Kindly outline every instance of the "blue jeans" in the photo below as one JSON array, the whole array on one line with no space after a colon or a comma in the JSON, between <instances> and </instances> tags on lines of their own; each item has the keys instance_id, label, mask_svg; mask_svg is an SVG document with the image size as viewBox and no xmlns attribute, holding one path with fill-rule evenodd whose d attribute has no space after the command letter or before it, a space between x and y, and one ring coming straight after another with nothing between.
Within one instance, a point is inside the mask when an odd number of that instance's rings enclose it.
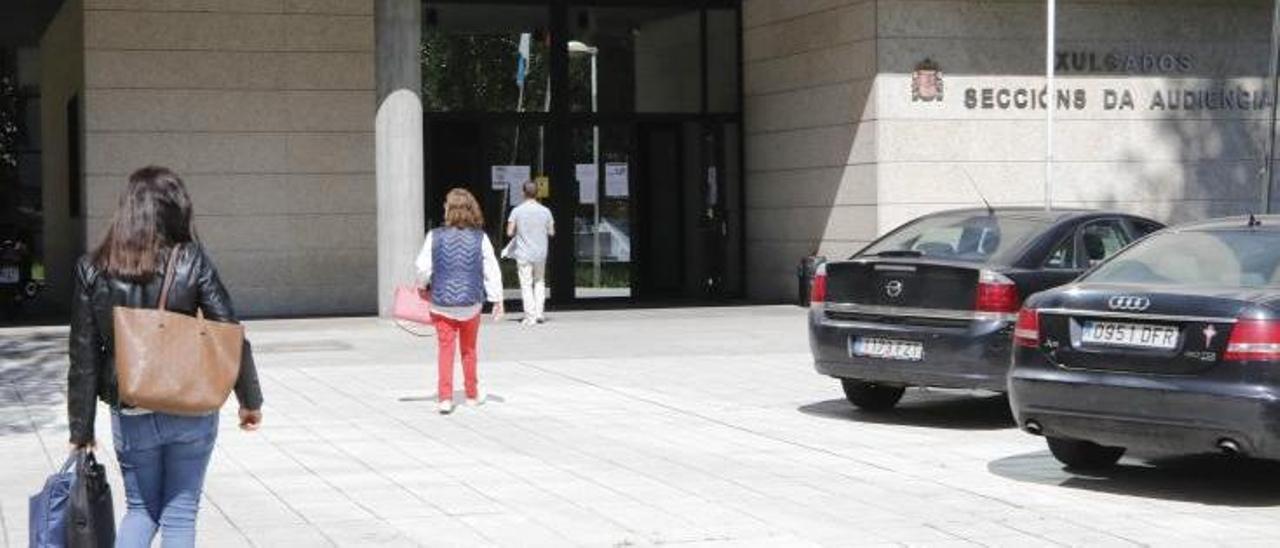
<instances>
[{"instance_id":1,"label":"blue jeans","mask_svg":"<svg viewBox=\"0 0 1280 548\"><path fill-rule=\"evenodd\" d=\"M112 412L114 443L124 480L127 511L117 532L116 548L149 547L159 528L163 547L191 547L195 545L195 523L205 475L217 434L218 416L187 417L156 413L140 415L125 415L118 412Z\"/></svg>"}]
</instances>

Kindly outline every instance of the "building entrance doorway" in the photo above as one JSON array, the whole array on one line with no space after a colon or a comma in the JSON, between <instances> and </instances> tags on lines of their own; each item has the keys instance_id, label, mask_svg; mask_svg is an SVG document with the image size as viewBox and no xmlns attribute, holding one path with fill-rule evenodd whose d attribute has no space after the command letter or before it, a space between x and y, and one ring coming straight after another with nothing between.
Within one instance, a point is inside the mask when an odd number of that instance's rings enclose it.
<instances>
[{"instance_id":1,"label":"building entrance doorway","mask_svg":"<svg viewBox=\"0 0 1280 548\"><path fill-rule=\"evenodd\" d=\"M741 198L736 185L730 188L720 184L724 179L736 180L737 151L736 146L727 146L724 139L725 127L719 124L661 122L640 124L637 128L640 185L636 193L637 216L648 221L638 232L638 296L650 300L687 299L716 299L735 295L741 291L740 248ZM733 167L726 167L726 160L732 160Z\"/></svg>"},{"instance_id":2,"label":"building entrance doorway","mask_svg":"<svg viewBox=\"0 0 1280 548\"><path fill-rule=\"evenodd\" d=\"M505 217L520 200L520 185L526 180L537 182L541 201L551 209L557 223L548 261L548 291L553 302L712 300L741 297L744 292L741 181L740 11L737 0L701 0L674 7L671 2L635 0L558 0L484 3L432 0L425 2L423 95L426 112L427 227L438 225L444 196L453 187L469 188L484 206L489 236L499 248L505 243ZM504 265L510 298L517 294L513 265Z\"/></svg>"},{"instance_id":3,"label":"building entrance doorway","mask_svg":"<svg viewBox=\"0 0 1280 548\"><path fill-rule=\"evenodd\" d=\"M641 173L644 183L638 193L640 200L639 212L642 217L654 220L640 239L641 243L639 259L641 286L640 295L654 300L679 296L683 291L686 272L687 241L684 234L685 222L684 161L680 127L676 124L645 124L640 126Z\"/></svg>"}]
</instances>

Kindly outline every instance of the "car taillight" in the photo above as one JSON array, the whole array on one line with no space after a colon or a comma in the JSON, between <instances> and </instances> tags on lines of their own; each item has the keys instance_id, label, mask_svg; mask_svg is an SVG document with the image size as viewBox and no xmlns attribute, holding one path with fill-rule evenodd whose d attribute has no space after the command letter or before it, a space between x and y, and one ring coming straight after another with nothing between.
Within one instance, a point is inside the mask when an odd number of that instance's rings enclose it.
<instances>
[{"instance_id":1,"label":"car taillight","mask_svg":"<svg viewBox=\"0 0 1280 548\"><path fill-rule=\"evenodd\" d=\"M993 271L983 270L980 274L976 292L975 311L991 313L1010 314L1017 313L1021 305L1015 282L1006 276Z\"/></svg>"},{"instance_id":2,"label":"car taillight","mask_svg":"<svg viewBox=\"0 0 1280 548\"><path fill-rule=\"evenodd\" d=\"M1019 312L1014 332L1014 344L1021 347L1036 348L1039 344L1039 321L1038 310L1031 308L1022 308Z\"/></svg>"},{"instance_id":3,"label":"car taillight","mask_svg":"<svg viewBox=\"0 0 1280 548\"><path fill-rule=\"evenodd\" d=\"M1280 320L1239 319L1232 329L1223 359L1229 361L1280 361Z\"/></svg>"},{"instance_id":4,"label":"car taillight","mask_svg":"<svg viewBox=\"0 0 1280 548\"><path fill-rule=\"evenodd\" d=\"M812 281L810 291L810 304L819 304L824 302L826 298L827 280L825 265L818 267Z\"/></svg>"}]
</instances>

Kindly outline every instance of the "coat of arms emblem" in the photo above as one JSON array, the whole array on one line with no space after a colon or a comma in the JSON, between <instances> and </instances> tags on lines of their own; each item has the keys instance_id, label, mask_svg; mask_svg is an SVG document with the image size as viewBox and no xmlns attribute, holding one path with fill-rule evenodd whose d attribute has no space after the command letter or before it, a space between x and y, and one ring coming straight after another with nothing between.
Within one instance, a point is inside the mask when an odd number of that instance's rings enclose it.
<instances>
[{"instance_id":1,"label":"coat of arms emblem","mask_svg":"<svg viewBox=\"0 0 1280 548\"><path fill-rule=\"evenodd\" d=\"M926 58L922 63L917 64L912 75L911 85L913 102L927 102L942 101L944 93L944 85L940 68L936 62Z\"/></svg>"}]
</instances>

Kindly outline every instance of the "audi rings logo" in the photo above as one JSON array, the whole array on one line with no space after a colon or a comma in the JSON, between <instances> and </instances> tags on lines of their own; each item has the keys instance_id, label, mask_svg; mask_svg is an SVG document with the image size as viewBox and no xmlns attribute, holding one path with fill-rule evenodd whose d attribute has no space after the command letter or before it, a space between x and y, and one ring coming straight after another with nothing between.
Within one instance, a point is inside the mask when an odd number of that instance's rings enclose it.
<instances>
[{"instance_id":1,"label":"audi rings logo","mask_svg":"<svg viewBox=\"0 0 1280 548\"><path fill-rule=\"evenodd\" d=\"M1131 296L1116 296L1110 298L1108 302L1109 308L1113 310L1140 312L1146 310L1150 305L1149 299L1145 297Z\"/></svg>"},{"instance_id":2,"label":"audi rings logo","mask_svg":"<svg viewBox=\"0 0 1280 548\"><path fill-rule=\"evenodd\" d=\"M892 280L885 284L884 288L886 295L892 298L896 298L902 295L904 285L901 280Z\"/></svg>"}]
</instances>

